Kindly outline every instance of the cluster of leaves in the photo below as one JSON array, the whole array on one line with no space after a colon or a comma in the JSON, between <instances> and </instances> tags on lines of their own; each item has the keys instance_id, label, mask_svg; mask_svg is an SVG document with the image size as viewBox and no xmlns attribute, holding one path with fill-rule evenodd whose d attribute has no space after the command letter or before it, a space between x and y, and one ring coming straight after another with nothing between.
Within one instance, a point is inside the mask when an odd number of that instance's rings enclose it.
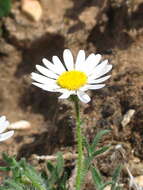
<instances>
[{"instance_id":1,"label":"cluster of leaves","mask_svg":"<svg viewBox=\"0 0 143 190\"><path fill-rule=\"evenodd\" d=\"M0 190L4 190L2 189L9 190L66 190L69 188L65 185L67 184L68 176L64 169L64 161L61 153L57 153L57 160L55 164L53 164L50 162L46 163L46 170L42 172L38 172L30 165L24 160L26 159L21 159L20 161L16 161L16 159L12 157L10 157L5 154L3 154L3 158L7 165L6 167L0 167L0 170L5 171L11 171L12 174L11 177L7 178L4 182L2 186L0 186ZM120 190L120 188L118 184L120 172L121 170L121 166L118 166L113 173L112 179L109 181L105 182L101 174L96 168L93 163L93 161L95 157L103 153L107 150L108 150L109 146L105 146L101 148L97 148L97 146L102 136L109 132L108 130L104 130L104 131L99 132L95 137L92 144L89 144L87 140L83 137L83 142L84 146L86 149L86 155L84 158L81 174L81 182L82 180L81 187L84 183L85 179L85 177L88 171L91 171L94 185L96 189L100 190L104 190L107 185L111 185L111 190Z\"/></svg>"},{"instance_id":2,"label":"cluster of leaves","mask_svg":"<svg viewBox=\"0 0 143 190\"><path fill-rule=\"evenodd\" d=\"M91 167L92 176L95 187L99 190L104 190L106 186L110 185L111 186L111 190L121 190L121 188L118 182L119 181L119 177L121 170L122 167L120 166L118 166L113 173L112 179L110 181L104 182L103 178L101 174L95 167Z\"/></svg>"},{"instance_id":3,"label":"cluster of leaves","mask_svg":"<svg viewBox=\"0 0 143 190\"><path fill-rule=\"evenodd\" d=\"M0 190L48 190L67 190L66 186L67 176L66 172L64 170L64 161L61 154L59 153L57 157L57 161L55 165L50 163L49 161L47 164L47 169L48 175L44 172L38 172L29 164L24 160L26 159L21 159L20 161L16 161L16 159L5 154L3 154L3 158L7 165L6 167L0 167L0 170L5 171L11 171L12 173L11 177L5 179L4 183L1 187L0 185Z\"/></svg>"},{"instance_id":4,"label":"cluster of leaves","mask_svg":"<svg viewBox=\"0 0 143 190\"><path fill-rule=\"evenodd\" d=\"M11 0L0 0L0 18L1 18L8 15L10 13L11 7Z\"/></svg>"},{"instance_id":5,"label":"cluster of leaves","mask_svg":"<svg viewBox=\"0 0 143 190\"><path fill-rule=\"evenodd\" d=\"M82 183L84 183L84 180L86 175L88 171L91 171L94 184L96 188L96 189L100 190L104 190L107 185L109 185L111 186L111 190L119 190L120 188L120 186L118 184L119 177L121 170L121 166L118 166L113 173L112 179L110 181L104 182L103 178L101 174L96 168L93 164L93 159L94 161L95 157L103 153L108 150L109 146L105 146L101 148L97 149L97 146L99 142L103 135L107 134L110 131L108 130L102 130L96 135L92 143L93 144L89 144L85 137L84 139L83 137L84 147L86 148L87 154L84 159L82 172L80 173L82 174L81 178Z\"/></svg>"}]
</instances>

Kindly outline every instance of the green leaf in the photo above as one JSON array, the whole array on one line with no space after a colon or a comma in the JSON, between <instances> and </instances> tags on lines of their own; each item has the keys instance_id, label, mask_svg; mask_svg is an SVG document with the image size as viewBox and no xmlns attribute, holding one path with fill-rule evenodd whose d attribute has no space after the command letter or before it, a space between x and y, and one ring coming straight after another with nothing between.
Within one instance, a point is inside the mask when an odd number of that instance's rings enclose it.
<instances>
[{"instance_id":1,"label":"green leaf","mask_svg":"<svg viewBox=\"0 0 143 190\"><path fill-rule=\"evenodd\" d=\"M15 159L15 157L10 157L6 154L4 152L2 156L4 160L9 166L16 167L17 166L18 168L19 164Z\"/></svg>"},{"instance_id":2,"label":"green leaf","mask_svg":"<svg viewBox=\"0 0 143 190\"><path fill-rule=\"evenodd\" d=\"M62 190L66 189L65 188L66 183L67 179L67 176L65 172L64 174L64 160L62 156L62 153L59 152L57 155L57 161L53 166L53 164L49 162L47 163L47 167L49 171L49 175L48 177L50 189L51 190L57 189L52 187L58 187Z\"/></svg>"},{"instance_id":3,"label":"green leaf","mask_svg":"<svg viewBox=\"0 0 143 190\"><path fill-rule=\"evenodd\" d=\"M0 0L0 18L1 18L8 15L10 13L11 7L11 0Z\"/></svg>"},{"instance_id":4,"label":"green leaf","mask_svg":"<svg viewBox=\"0 0 143 190\"><path fill-rule=\"evenodd\" d=\"M118 179L120 175L122 167L122 165L119 165L115 170L112 177L113 184L112 185L111 190L116 190L117 189L117 185L116 185L118 181Z\"/></svg>"},{"instance_id":5,"label":"green leaf","mask_svg":"<svg viewBox=\"0 0 143 190\"><path fill-rule=\"evenodd\" d=\"M99 142L102 136L110 132L110 130L103 130L99 132L95 137L91 146L91 150L94 151L97 146L97 145Z\"/></svg>"},{"instance_id":6,"label":"green leaf","mask_svg":"<svg viewBox=\"0 0 143 190\"><path fill-rule=\"evenodd\" d=\"M92 152L90 145L87 140L86 137L83 136L83 145L86 149L89 157L91 156Z\"/></svg>"},{"instance_id":7,"label":"green leaf","mask_svg":"<svg viewBox=\"0 0 143 190\"><path fill-rule=\"evenodd\" d=\"M102 177L100 173L96 168L92 167L91 168L92 175L93 181L94 183L98 190L99 188L100 190L101 185L102 187L103 182Z\"/></svg>"},{"instance_id":8,"label":"green leaf","mask_svg":"<svg viewBox=\"0 0 143 190\"><path fill-rule=\"evenodd\" d=\"M64 168L64 160L62 156L62 153L59 152L57 155L57 167L56 165L57 172L59 176L62 175Z\"/></svg>"},{"instance_id":9,"label":"green leaf","mask_svg":"<svg viewBox=\"0 0 143 190\"><path fill-rule=\"evenodd\" d=\"M96 151L92 154L92 158L91 158L93 161L94 157L96 157L98 155L103 153L109 149L109 146L105 146L101 148Z\"/></svg>"},{"instance_id":10,"label":"green leaf","mask_svg":"<svg viewBox=\"0 0 143 190\"><path fill-rule=\"evenodd\" d=\"M10 187L16 190L23 190L22 184L21 186L18 182L16 182L13 180L6 180L5 184Z\"/></svg>"},{"instance_id":11,"label":"green leaf","mask_svg":"<svg viewBox=\"0 0 143 190\"><path fill-rule=\"evenodd\" d=\"M81 169L81 185L83 185L85 181L84 180L87 174L91 164L91 161L89 157L86 157L83 162L83 167Z\"/></svg>"},{"instance_id":12,"label":"green leaf","mask_svg":"<svg viewBox=\"0 0 143 190\"><path fill-rule=\"evenodd\" d=\"M55 171L55 168L49 160L47 163L47 168L51 174L53 171L54 169Z\"/></svg>"},{"instance_id":13,"label":"green leaf","mask_svg":"<svg viewBox=\"0 0 143 190\"><path fill-rule=\"evenodd\" d=\"M10 168L8 167L0 167L0 171L4 171L5 172L10 171Z\"/></svg>"},{"instance_id":14,"label":"green leaf","mask_svg":"<svg viewBox=\"0 0 143 190\"><path fill-rule=\"evenodd\" d=\"M119 165L115 170L113 174L112 179L113 181L117 182L119 176L122 168L122 165Z\"/></svg>"},{"instance_id":15,"label":"green leaf","mask_svg":"<svg viewBox=\"0 0 143 190\"><path fill-rule=\"evenodd\" d=\"M5 163L6 161L7 167L2 167L3 170L7 169L8 167L11 172L11 177L10 177L6 180L4 180L3 185L0 186L0 190L59 190L57 189L63 190L67 190L66 185L66 184L68 177L65 171L64 170L64 162L61 153L59 153L58 155L57 162L54 164L50 163L46 164L50 167L49 173L45 172L37 172L31 165L27 163L25 159L21 159L20 161L16 161L15 158L9 156L5 154L3 156Z\"/></svg>"}]
</instances>

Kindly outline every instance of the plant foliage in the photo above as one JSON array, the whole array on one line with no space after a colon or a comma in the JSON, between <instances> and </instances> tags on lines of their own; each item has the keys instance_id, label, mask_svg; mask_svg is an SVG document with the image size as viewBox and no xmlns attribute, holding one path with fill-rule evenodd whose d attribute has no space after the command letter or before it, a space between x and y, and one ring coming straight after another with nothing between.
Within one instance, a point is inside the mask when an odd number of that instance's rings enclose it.
<instances>
[{"instance_id":1,"label":"plant foliage","mask_svg":"<svg viewBox=\"0 0 143 190\"><path fill-rule=\"evenodd\" d=\"M92 176L95 187L99 190L104 190L107 185L110 185L111 186L111 190L119 190L121 189L118 183L119 179L119 177L121 170L122 167L120 166L118 166L113 173L112 178L110 181L104 182L103 178L101 174L95 167L91 167Z\"/></svg>"},{"instance_id":2,"label":"plant foliage","mask_svg":"<svg viewBox=\"0 0 143 190\"><path fill-rule=\"evenodd\" d=\"M67 184L68 176L64 168L64 161L61 153L58 153L56 163L54 164L50 161L46 163L46 167L45 171L39 172L38 172L29 164L24 160L26 159L21 159L20 161L16 161L16 159L5 154L3 154L3 158L6 163L6 167L0 167L0 170L3 171L7 172L11 172L11 176L4 180L4 183L0 186L0 190L68 190ZM105 182L105 181L102 175L98 169L94 166L93 161L95 157L103 153L108 150L109 146L105 146L101 148L97 146L103 135L107 134L110 130L105 130L98 133L91 144L89 144L86 138L82 136L83 140L83 144L86 150L86 153L82 164L81 175L81 185L85 184L84 183L87 172L90 171L92 175L93 181L94 184L96 189L100 190L104 190L104 189L107 185L111 185L111 190L120 190L120 186L118 185L119 177L121 170L121 166L118 166L113 173L112 179L109 181Z\"/></svg>"},{"instance_id":3,"label":"plant foliage","mask_svg":"<svg viewBox=\"0 0 143 190\"><path fill-rule=\"evenodd\" d=\"M3 154L3 158L7 165L8 166L3 167L0 167L0 170L5 171L11 171L12 175L12 177L6 178L2 186L0 186L0 190L48 190L67 190L66 187L67 176L65 172L64 171L64 161L62 155L59 153L57 157L57 161L55 165L49 162L47 164L47 168L48 174L45 173L45 171L41 172L41 173L36 171L32 166L25 161L25 159L22 159L18 162L16 159L5 154Z\"/></svg>"},{"instance_id":4,"label":"plant foliage","mask_svg":"<svg viewBox=\"0 0 143 190\"><path fill-rule=\"evenodd\" d=\"M11 7L11 0L0 0L0 18L1 18L8 15L10 13Z\"/></svg>"},{"instance_id":5,"label":"plant foliage","mask_svg":"<svg viewBox=\"0 0 143 190\"><path fill-rule=\"evenodd\" d=\"M103 153L108 150L109 146L105 146L101 148L98 148L97 150L97 146L103 135L107 134L110 131L108 130L103 130L99 132L95 137L92 143L93 144L89 144L86 138L84 136L83 138L83 142L85 149L86 147L87 154L84 158L82 171L81 174L82 175L81 178L81 182L84 183L84 180L87 173L90 169L92 165L92 163L96 156L97 156Z\"/></svg>"},{"instance_id":6,"label":"plant foliage","mask_svg":"<svg viewBox=\"0 0 143 190\"><path fill-rule=\"evenodd\" d=\"M107 134L110 131L108 130L102 130L96 135L91 144L90 145L85 137L83 137L84 148L85 146L87 153L87 154L84 159L83 164L83 168L81 174L82 183L84 183L85 180L84 180L87 173L90 170L92 174L92 178L96 189L100 190L104 190L104 188L108 185L112 186L111 187L111 190L119 190L120 188L118 184L119 177L121 170L121 166L117 167L114 172L112 178L112 180L105 182L100 172L96 168L93 164L93 159L94 161L95 157L103 153L108 150L109 146L105 146L101 148L97 148L97 146L103 135Z\"/></svg>"}]
</instances>

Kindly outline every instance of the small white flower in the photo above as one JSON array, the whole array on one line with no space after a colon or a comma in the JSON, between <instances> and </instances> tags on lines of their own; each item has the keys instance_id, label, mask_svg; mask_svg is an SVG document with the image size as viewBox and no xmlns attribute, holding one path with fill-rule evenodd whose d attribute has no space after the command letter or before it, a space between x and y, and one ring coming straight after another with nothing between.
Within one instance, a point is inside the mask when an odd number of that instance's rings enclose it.
<instances>
[{"instance_id":1,"label":"small white flower","mask_svg":"<svg viewBox=\"0 0 143 190\"><path fill-rule=\"evenodd\" d=\"M45 67L38 65L36 65L37 70L42 74L38 74L33 72L31 75L32 79L37 82L33 82L34 85L47 91L54 92L59 92L63 94L58 98L66 99L64 98L68 98L72 94L79 96L78 97L82 102L87 103L91 100L89 96L84 92L90 89L94 90L102 88L106 85L105 84L101 84L105 81L110 78L111 75L103 76L107 73L112 69L112 65L108 64L108 60L105 60L101 62L101 55L99 54L90 54L86 59L85 56L85 52L84 50L80 50L77 56L75 64L74 62L73 55L69 49L65 49L63 54L64 64L63 64L57 56L53 56L52 59L52 63L46 59L45 58L42 60Z\"/></svg>"},{"instance_id":2,"label":"small white flower","mask_svg":"<svg viewBox=\"0 0 143 190\"><path fill-rule=\"evenodd\" d=\"M4 141L11 137L14 133L14 131L10 131L3 133L7 128L9 126L9 122L7 121L5 116L1 116L0 119L0 142L3 141Z\"/></svg>"}]
</instances>

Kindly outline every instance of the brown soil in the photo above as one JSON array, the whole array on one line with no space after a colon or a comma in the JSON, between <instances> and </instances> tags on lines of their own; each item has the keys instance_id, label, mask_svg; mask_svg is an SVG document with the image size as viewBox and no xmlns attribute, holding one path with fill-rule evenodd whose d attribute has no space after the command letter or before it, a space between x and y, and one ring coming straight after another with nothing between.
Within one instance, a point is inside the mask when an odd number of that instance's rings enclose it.
<instances>
[{"instance_id":1,"label":"brown soil","mask_svg":"<svg viewBox=\"0 0 143 190\"><path fill-rule=\"evenodd\" d=\"M6 115L10 122L22 120L28 120L31 124L31 128L23 131L16 131L14 137L1 144L1 152L5 151L12 155L17 155L18 158L23 157L30 158L32 154L45 155L53 154L60 150L64 151L75 150L75 122L71 108L73 106L66 101L58 101L58 94L48 93L31 85L30 73L35 70L35 65L40 64L43 56L50 60L53 55L58 55L62 60L62 53L65 48L70 48L75 56L79 49L86 49L87 55L93 52L97 52L102 54L104 58L108 58L113 65L112 78L107 83L107 87L91 93L92 101L86 105L82 104L82 115L85 119L84 128L84 132L90 141L98 131L102 129L112 129L110 134L106 136L100 145L110 144L113 146L119 144L123 145L129 166L134 175L142 175L143 163L143 97L143 18L143 0L128 1L112 2L109 0L94 0L90 1L84 0L79 1L75 0L41 0L43 11L43 15L42 20L36 23L31 20L22 12L20 6L22 2L14 0L10 15L2 20L1 26L2 30L0 42L0 115ZM97 163L101 171L106 177L110 177L113 170L117 165L118 159L112 160L113 151L110 151L108 156L103 157L103 159L97 159ZM123 128L121 122L125 113L130 109L134 109L135 113L129 124ZM122 175L126 178L120 179L124 185L127 180L127 173ZM139 162L136 166L135 158L139 158Z\"/></svg>"}]
</instances>

